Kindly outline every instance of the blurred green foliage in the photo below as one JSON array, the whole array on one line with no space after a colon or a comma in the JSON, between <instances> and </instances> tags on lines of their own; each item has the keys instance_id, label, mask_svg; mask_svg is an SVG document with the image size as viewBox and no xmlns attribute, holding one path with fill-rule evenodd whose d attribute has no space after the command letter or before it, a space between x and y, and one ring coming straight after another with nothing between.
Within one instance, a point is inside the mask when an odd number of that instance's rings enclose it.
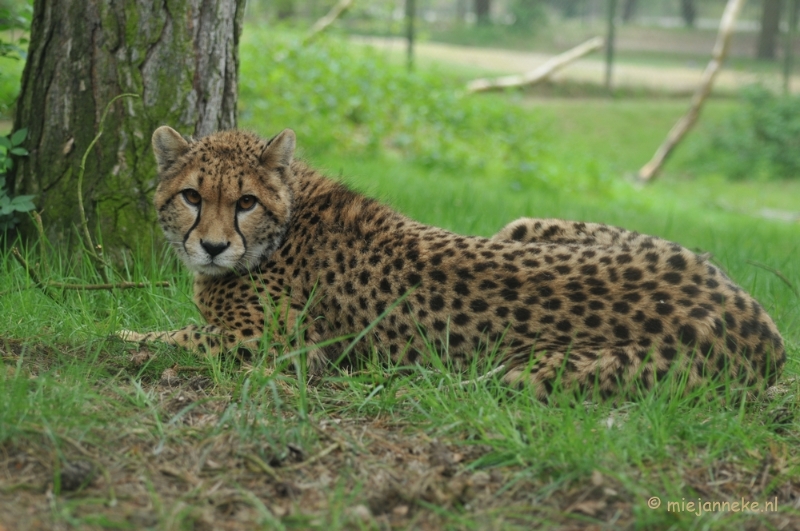
<instances>
[{"instance_id":1,"label":"blurred green foliage","mask_svg":"<svg viewBox=\"0 0 800 531\"><path fill-rule=\"evenodd\" d=\"M32 0L0 0L0 116L7 115L13 106L18 94L21 74L27 54L28 34L30 28L32 13Z\"/></svg>"},{"instance_id":2,"label":"blurred green foliage","mask_svg":"<svg viewBox=\"0 0 800 531\"><path fill-rule=\"evenodd\" d=\"M547 23L547 13L544 0L512 0L509 5L509 11L513 18L512 28L518 29L524 31L529 31L534 29Z\"/></svg>"},{"instance_id":3,"label":"blurred green foliage","mask_svg":"<svg viewBox=\"0 0 800 531\"><path fill-rule=\"evenodd\" d=\"M411 73L379 52L330 37L303 47L297 35L271 29L268 33L249 27L251 32L241 48L240 112L243 125L256 124L262 134L276 133L286 126L295 129L307 154L368 155L394 153L429 168L437 168L452 172L476 172L499 176L513 174L516 180L548 182L551 176L545 162L552 158L546 145L546 129L531 110L525 110L507 98L488 96L471 97L464 94L463 87L451 78L429 70Z\"/></svg>"},{"instance_id":4,"label":"blurred green foliage","mask_svg":"<svg viewBox=\"0 0 800 531\"><path fill-rule=\"evenodd\" d=\"M32 200L34 196L30 195L21 195L11 198L6 188L6 173L13 168L13 156L21 157L28 156L28 151L22 145L27 137L27 129L23 128L8 136L0 137L0 234L8 229L13 228L19 221L15 214L31 211L34 207Z\"/></svg>"},{"instance_id":5,"label":"blurred green foliage","mask_svg":"<svg viewBox=\"0 0 800 531\"><path fill-rule=\"evenodd\" d=\"M800 95L778 95L762 86L756 85L743 90L741 98L743 102L713 132L705 146L698 153L698 158L710 166L709 170L718 172L734 179L800 179Z\"/></svg>"}]
</instances>

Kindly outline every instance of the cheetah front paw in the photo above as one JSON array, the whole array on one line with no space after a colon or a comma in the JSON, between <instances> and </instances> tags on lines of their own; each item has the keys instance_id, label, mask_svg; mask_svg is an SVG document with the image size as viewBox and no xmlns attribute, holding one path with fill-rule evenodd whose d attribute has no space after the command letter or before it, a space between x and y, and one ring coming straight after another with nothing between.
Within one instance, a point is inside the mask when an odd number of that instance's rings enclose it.
<instances>
[{"instance_id":1,"label":"cheetah front paw","mask_svg":"<svg viewBox=\"0 0 800 531\"><path fill-rule=\"evenodd\" d=\"M113 335L125 342L135 342L140 343L147 340L147 334L143 334L138 332L127 330L120 330Z\"/></svg>"}]
</instances>

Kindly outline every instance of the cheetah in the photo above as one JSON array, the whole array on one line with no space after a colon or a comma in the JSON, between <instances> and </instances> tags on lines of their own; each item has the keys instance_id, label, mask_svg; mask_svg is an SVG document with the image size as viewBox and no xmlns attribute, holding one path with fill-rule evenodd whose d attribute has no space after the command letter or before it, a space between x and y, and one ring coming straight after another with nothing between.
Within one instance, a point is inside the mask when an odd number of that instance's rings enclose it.
<instances>
[{"instance_id":1,"label":"cheetah","mask_svg":"<svg viewBox=\"0 0 800 531\"><path fill-rule=\"evenodd\" d=\"M161 126L152 136L159 180L154 200L160 225L177 254L194 273L194 301L208 324L166 332L119 332L125 341L170 343L211 355L230 352L247 359L267 339L274 345L303 341L309 375L317 375L340 358L349 340L355 338L350 354L356 358L378 352L386 361L409 366L429 362L432 349L457 369L490 352L506 383L531 386L536 396L545 400L559 384L610 396L632 388L651 389L671 372L679 374L687 389L728 378L755 390L773 384L786 363L783 340L771 318L758 303L704 256L662 239L600 224L524 218L511 223L491 239L459 235L411 220L383 204L351 190L294 158L296 135L288 128L268 141L245 131L222 131L197 140L186 139L168 126Z\"/></svg>"}]
</instances>

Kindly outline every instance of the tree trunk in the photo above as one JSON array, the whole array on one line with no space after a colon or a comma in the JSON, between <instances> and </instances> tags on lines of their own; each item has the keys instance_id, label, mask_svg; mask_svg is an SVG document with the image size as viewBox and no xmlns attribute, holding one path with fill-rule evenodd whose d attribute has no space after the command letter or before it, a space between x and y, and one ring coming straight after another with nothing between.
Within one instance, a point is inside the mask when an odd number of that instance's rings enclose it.
<instances>
[{"instance_id":1,"label":"tree trunk","mask_svg":"<svg viewBox=\"0 0 800 531\"><path fill-rule=\"evenodd\" d=\"M581 0L563 0L557 3L560 7L562 14L563 18L574 18L579 15L578 10L581 4Z\"/></svg>"},{"instance_id":2,"label":"tree trunk","mask_svg":"<svg viewBox=\"0 0 800 531\"><path fill-rule=\"evenodd\" d=\"M295 13L295 4L294 0L278 0L276 3L277 10L276 13L278 20L285 20L294 17Z\"/></svg>"},{"instance_id":3,"label":"tree trunk","mask_svg":"<svg viewBox=\"0 0 800 531\"><path fill-rule=\"evenodd\" d=\"M625 0L622 10L622 21L626 23L630 22L632 19L634 17L637 5L637 0Z\"/></svg>"},{"instance_id":4,"label":"tree trunk","mask_svg":"<svg viewBox=\"0 0 800 531\"><path fill-rule=\"evenodd\" d=\"M695 25L696 16L697 12L694 0L681 0L681 14L687 27L693 28Z\"/></svg>"},{"instance_id":5,"label":"tree trunk","mask_svg":"<svg viewBox=\"0 0 800 531\"><path fill-rule=\"evenodd\" d=\"M132 243L146 231L153 216L149 198L156 184L155 165L150 148L150 135L158 125L169 124L186 134L197 136L235 127L238 66L238 42L241 34L245 0L193 0L89 2L82 0L35 0L29 48L13 128L27 127L29 157L18 160L11 182L14 194L33 194L49 237L60 240L80 222L77 211L77 181L82 158L100 129L100 119L109 101L122 93L136 93L140 98L119 99L110 109L100 137L86 159L82 196L92 227L101 221L107 243ZM31 234L30 227L23 227L23 234Z\"/></svg>"},{"instance_id":6,"label":"tree trunk","mask_svg":"<svg viewBox=\"0 0 800 531\"><path fill-rule=\"evenodd\" d=\"M776 48L778 39L781 8L782 0L764 0L761 21L761 29L758 37L756 55L758 59L770 60L774 60L776 56Z\"/></svg>"},{"instance_id":7,"label":"tree trunk","mask_svg":"<svg viewBox=\"0 0 800 531\"><path fill-rule=\"evenodd\" d=\"M478 24L488 24L491 22L490 17L490 0L474 0L474 6L476 18Z\"/></svg>"}]
</instances>

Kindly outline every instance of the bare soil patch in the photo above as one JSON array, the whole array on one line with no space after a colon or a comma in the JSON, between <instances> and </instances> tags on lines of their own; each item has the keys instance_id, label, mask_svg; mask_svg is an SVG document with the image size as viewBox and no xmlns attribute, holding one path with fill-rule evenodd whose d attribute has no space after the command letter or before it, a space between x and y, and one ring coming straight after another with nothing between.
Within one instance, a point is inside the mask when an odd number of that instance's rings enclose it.
<instances>
[{"instance_id":1,"label":"bare soil patch","mask_svg":"<svg viewBox=\"0 0 800 531\"><path fill-rule=\"evenodd\" d=\"M523 529L535 524L554 529L635 529L642 500L659 492L659 486L628 464L619 464L625 473L595 470L589 477L564 475L563 471L529 473L528 465L498 454L490 444L461 437L433 437L400 415L366 416L317 413L304 420L287 413L284 423L307 434L303 444L275 445L237 431L235 398L217 388L210 377L177 368L169 375L148 382L117 379L115 389L97 388L109 404L144 393L152 398L156 415L135 406L122 410L124 418L110 419L104 429L58 431L42 425L22 423L20 431L0 444L0 529L58 529L72 527L64 522L79 521L82 529L128 528L250 529L266 526L304 529L326 527L435 530L446 528ZM774 499L782 509L795 506L795 511L741 515L741 529L800 529L800 478L790 472L798 466L790 448L776 445L754 451L752 462L687 456L681 464L653 461L642 466L664 482L679 481L705 500ZM42 367L54 353L53 347L23 347L19 342L2 340L0 348L6 372L16 364L23 349L28 353L27 365ZM132 355L122 364L133 370L142 362ZM692 515L675 513L675 522L682 527ZM330 383L324 381L309 393L322 393ZM104 404L86 403L87 410L102 410Z\"/></svg>"}]
</instances>

